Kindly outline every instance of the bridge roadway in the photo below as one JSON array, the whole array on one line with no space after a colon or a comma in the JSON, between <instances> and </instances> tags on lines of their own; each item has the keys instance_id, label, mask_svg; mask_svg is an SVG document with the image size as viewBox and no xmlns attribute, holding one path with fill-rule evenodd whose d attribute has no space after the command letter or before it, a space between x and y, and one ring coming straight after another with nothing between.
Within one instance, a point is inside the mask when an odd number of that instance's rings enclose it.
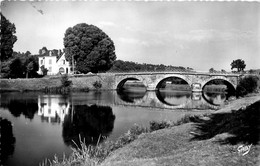
<instances>
[{"instance_id":1,"label":"bridge roadway","mask_svg":"<svg viewBox=\"0 0 260 166\"><path fill-rule=\"evenodd\" d=\"M142 82L148 91L151 90L157 90L162 82L166 79L168 78L175 77L180 78L187 82L190 86L193 92L200 92L202 91L204 87L209 81L218 79L219 80L223 80L227 84L228 88L230 87L234 89L236 89L237 86L239 81L240 74L229 74L213 73L191 72L139 72L137 73L110 73L112 74L114 78L112 82L113 89L119 89L123 86L126 81L131 80L138 80Z\"/></svg>"}]
</instances>

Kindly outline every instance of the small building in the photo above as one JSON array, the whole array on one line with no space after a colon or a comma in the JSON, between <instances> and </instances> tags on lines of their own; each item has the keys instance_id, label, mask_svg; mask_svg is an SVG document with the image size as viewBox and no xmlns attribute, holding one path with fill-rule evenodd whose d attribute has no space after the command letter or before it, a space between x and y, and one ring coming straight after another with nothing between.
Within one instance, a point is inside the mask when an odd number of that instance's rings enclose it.
<instances>
[{"instance_id":1,"label":"small building","mask_svg":"<svg viewBox=\"0 0 260 166\"><path fill-rule=\"evenodd\" d=\"M66 60L65 53L63 53L59 50L42 50L40 51L39 60L39 68L38 72L39 74L43 74L42 68L46 68L48 71L47 70L47 75L65 74L70 74L72 73L69 61Z\"/></svg>"}]
</instances>

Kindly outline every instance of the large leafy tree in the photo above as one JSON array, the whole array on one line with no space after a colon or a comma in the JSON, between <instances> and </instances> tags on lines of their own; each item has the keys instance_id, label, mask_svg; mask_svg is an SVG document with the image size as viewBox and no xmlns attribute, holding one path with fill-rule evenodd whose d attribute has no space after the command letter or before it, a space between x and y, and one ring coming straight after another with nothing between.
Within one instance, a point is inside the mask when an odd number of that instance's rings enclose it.
<instances>
[{"instance_id":1,"label":"large leafy tree","mask_svg":"<svg viewBox=\"0 0 260 166\"><path fill-rule=\"evenodd\" d=\"M102 30L97 27L93 25L89 25L85 23L81 23L67 29L65 33L64 42L66 57L70 62L74 61L75 66L77 71L84 73L91 72L96 73L101 71L102 72L109 70L113 65L113 63L116 59L114 43L113 42L108 35L105 34Z\"/></svg>"},{"instance_id":2,"label":"large leafy tree","mask_svg":"<svg viewBox=\"0 0 260 166\"><path fill-rule=\"evenodd\" d=\"M14 43L17 41L17 37L13 34L16 33L16 29L14 24L10 23L2 14L3 13L0 13L1 17L1 43L0 47L1 51L1 61L4 61L8 59L12 56L13 51L13 47Z\"/></svg>"},{"instance_id":3,"label":"large leafy tree","mask_svg":"<svg viewBox=\"0 0 260 166\"><path fill-rule=\"evenodd\" d=\"M244 70L246 66L245 62L243 61L245 60L239 59L235 60L233 60L231 64L231 71L234 67L235 69L236 67L238 72L243 71L244 71Z\"/></svg>"}]
</instances>

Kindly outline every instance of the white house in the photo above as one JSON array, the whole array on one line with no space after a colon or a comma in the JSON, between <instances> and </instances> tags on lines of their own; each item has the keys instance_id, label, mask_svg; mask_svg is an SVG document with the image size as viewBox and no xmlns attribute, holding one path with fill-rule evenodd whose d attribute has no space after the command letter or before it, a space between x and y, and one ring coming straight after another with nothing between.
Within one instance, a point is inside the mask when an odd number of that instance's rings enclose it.
<instances>
[{"instance_id":1,"label":"white house","mask_svg":"<svg viewBox=\"0 0 260 166\"><path fill-rule=\"evenodd\" d=\"M39 74L43 74L41 68L43 67L47 69L48 70L47 75L55 75L60 73L61 74L70 74L72 73L71 68L69 62L70 61L67 61L65 57L65 53L61 53L59 50L57 54L54 50L52 51L48 51L42 50L42 51L39 56L39 68L38 72Z\"/></svg>"}]
</instances>

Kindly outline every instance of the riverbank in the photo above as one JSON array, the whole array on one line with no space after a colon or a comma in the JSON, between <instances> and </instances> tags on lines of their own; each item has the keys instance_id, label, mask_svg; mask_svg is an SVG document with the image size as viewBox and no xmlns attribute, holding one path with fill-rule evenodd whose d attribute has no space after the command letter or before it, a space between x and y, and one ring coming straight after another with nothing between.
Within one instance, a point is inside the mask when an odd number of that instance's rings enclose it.
<instances>
[{"instance_id":1,"label":"riverbank","mask_svg":"<svg viewBox=\"0 0 260 166\"><path fill-rule=\"evenodd\" d=\"M7 91L46 91L46 89L48 89L52 91L56 88L57 89L61 87L62 86L61 81L61 76L45 76L47 77L40 78L20 79L0 79L0 92ZM79 91L96 90L95 86L94 85L95 82L100 82L102 85L101 90L104 89L102 90L108 89L109 90L113 88L113 86L109 83L113 82L110 80L114 77L100 74L98 75L84 75L84 77L78 76L70 76L68 79L72 81L72 85L71 90L74 91Z\"/></svg>"},{"instance_id":2,"label":"riverbank","mask_svg":"<svg viewBox=\"0 0 260 166\"><path fill-rule=\"evenodd\" d=\"M62 88L61 80L61 76L47 76L42 78L16 79L0 79L0 92L11 91L21 91L19 92L28 91L32 91L55 92L60 92L67 91ZM71 82L72 80L72 86L69 91L83 91L96 90L96 87L94 86L95 82L99 82L101 86L99 90L113 90L114 86L112 85L113 76L103 75L104 74L99 74L97 75L72 76L68 77ZM175 84L177 85L171 85L161 91L166 90L170 90L189 91L191 90L190 86L186 84L185 85L181 85ZM205 87L205 91L208 92L222 92L226 89L224 85L219 85L211 86L213 85L208 85L206 86ZM145 89L144 85L140 83L136 85L136 84L127 83L126 86L126 90L130 85L130 89L134 89L132 88L138 89L138 88L142 90Z\"/></svg>"},{"instance_id":3,"label":"riverbank","mask_svg":"<svg viewBox=\"0 0 260 166\"><path fill-rule=\"evenodd\" d=\"M141 134L136 140L122 148L115 151L100 164L103 166L118 166L161 165L234 165L238 165L242 166L247 165L259 165L260 149L259 140L260 98L260 94L257 94L229 102L227 106L210 115L205 117L198 121L187 123L182 125L160 130L150 133ZM250 149L247 154L243 155L242 150L237 150L240 145L245 147L249 144Z\"/></svg>"}]
</instances>

